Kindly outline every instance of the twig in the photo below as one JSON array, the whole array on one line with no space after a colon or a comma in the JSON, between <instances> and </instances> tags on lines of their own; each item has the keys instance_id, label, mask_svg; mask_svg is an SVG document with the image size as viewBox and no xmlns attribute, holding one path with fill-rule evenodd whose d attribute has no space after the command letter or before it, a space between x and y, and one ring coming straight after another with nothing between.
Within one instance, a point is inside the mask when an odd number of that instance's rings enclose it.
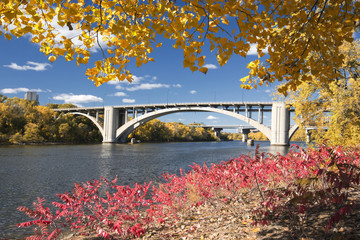
<instances>
[{"instance_id":1,"label":"twig","mask_svg":"<svg viewBox=\"0 0 360 240\"><path fill-rule=\"evenodd\" d=\"M259 191L261 197L264 202L265 200L261 190L256 176L256 172L255 171L254 176L256 181L257 187Z\"/></svg>"}]
</instances>

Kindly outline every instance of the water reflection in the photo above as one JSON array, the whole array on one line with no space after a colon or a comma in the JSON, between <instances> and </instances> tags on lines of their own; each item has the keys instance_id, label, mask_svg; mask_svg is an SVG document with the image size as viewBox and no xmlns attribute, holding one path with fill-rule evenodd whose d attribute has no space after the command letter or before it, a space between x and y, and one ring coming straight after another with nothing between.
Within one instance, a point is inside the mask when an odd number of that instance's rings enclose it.
<instances>
[{"instance_id":1,"label":"water reflection","mask_svg":"<svg viewBox=\"0 0 360 240\"><path fill-rule=\"evenodd\" d=\"M106 178L109 176L110 176L111 169L113 156L115 144L102 144L100 148L100 151L98 161L98 166L100 175Z\"/></svg>"}]
</instances>

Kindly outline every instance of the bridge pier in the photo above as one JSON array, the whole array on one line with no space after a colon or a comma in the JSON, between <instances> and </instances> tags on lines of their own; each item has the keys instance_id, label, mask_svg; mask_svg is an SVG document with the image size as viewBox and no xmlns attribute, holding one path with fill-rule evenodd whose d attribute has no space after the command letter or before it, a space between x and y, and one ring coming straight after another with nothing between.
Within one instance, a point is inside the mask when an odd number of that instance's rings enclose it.
<instances>
[{"instance_id":1,"label":"bridge pier","mask_svg":"<svg viewBox=\"0 0 360 240\"><path fill-rule=\"evenodd\" d=\"M263 108L265 108L261 105L260 104L258 111L258 122L261 124L263 124Z\"/></svg>"},{"instance_id":2,"label":"bridge pier","mask_svg":"<svg viewBox=\"0 0 360 240\"><path fill-rule=\"evenodd\" d=\"M288 146L289 144L289 140L290 118L290 113L288 108L287 108L285 103L279 103L275 102L277 103L273 103L272 109L271 130L271 145Z\"/></svg>"},{"instance_id":3,"label":"bridge pier","mask_svg":"<svg viewBox=\"0 0 360 240\"><path fill-rule=\"evenodd\" d=\"M306 143L310 143L311 141L311 131L308 129L306 129Z\"/></svg>"},{"instance_id":4,"label":"bridge pier","mask_svg":"<svg viewBox=\"0 0 360 240\"><path fill-rule=\"evenodd\" d=\"M243 134L242 138L242 142L247 142L248 138L248 134L250 133L250 129L242 129L241 132Z\"/></svg>"},{"instance_id":5,"label":"bridge pier","mask_svg":"<svg viewBox=\"0 0 360 240\"><path fill-rule=\"evenodd\" d=\"M223 128L213 128L214 132L215 132L215 136L219 138L220 140L221 134L221 130L222 132Z\"/></svg>"},{"instance_id":6,"label":"bridge pier","mask_svg":"<svg viewBox=\"0 0 360 240\"><path fill-rule=\"evenodd\" d=\"M117 142L116 135L116 131L119 125L119 110L113 107L105 107L104 112L104 130L103 143L113 143Z\"/></svg>"}]
</instances>

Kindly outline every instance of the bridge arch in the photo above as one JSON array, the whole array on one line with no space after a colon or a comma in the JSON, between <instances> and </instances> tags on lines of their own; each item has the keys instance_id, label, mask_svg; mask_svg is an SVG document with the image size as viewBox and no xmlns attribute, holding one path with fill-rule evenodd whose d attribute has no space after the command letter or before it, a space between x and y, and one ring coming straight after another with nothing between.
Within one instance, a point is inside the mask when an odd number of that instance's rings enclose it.
<instances>
[{"instance_id":1,"label":"bridge arch","mask_svg":"<svg viewBox=\"0 0 360 240\"><path fill-rule=\"evenodd\" d=\"M230 116L246 122L260 131L269 139L271 139L271 129L262 124L255 120L247 117L243 115L228 110L220 109L209 107L173 107L175 108L170 108L158 110L145 114L133 119L121 126L116 130L116 139L121 142L126 142L127 136L138 127L143 124L153 119L166 115L179 112L211 112L218 113Z\"/></svg>"},{"instance_id":2,"label":"bridge arch","mask_svg":"<svg viewBox=\"0 0 360 240\"><path fill-rule=\"evenodd\" d=\"M293 125L289 131L289 143L291 139L295 133L299 128L299 125L295 124L297 125Z\"/></svg>"},{"instance_id":3,"label":"bridge arch","mask_svg":"<svg viewBox=\"0 0 360 240\"><path fill-rule=\"evenodd\" d=\"M78 112L70 112L63 114L65 115L70 114L75 115L79 115L84 116L91 120L97 127L102 135L102 136L104 140L104 129L102 125L96 120L96 118L84 113Z\"/></svg>"}]
</instances>

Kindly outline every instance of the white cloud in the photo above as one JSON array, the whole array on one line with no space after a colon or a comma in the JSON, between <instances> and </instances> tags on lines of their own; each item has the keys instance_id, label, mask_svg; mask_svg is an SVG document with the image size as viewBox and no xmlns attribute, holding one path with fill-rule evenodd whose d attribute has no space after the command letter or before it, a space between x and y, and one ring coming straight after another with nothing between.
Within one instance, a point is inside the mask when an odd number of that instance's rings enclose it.
<instances>
[{"instance_id":1,"label":"white cloud","mask_svg":"<svg viewBox=\"0 0 360 240\"><path fill-rule=\"evenodd\" d=\"M76 46L79 47L84 48L84 44L79 40L79 36L83 35L82 34L82 30L76 28L75 24L71 24L72 28L74 29L70 30L68 25L61 26L57 23L59 22L57 16L55 16L53 20L51 22L47 22L45 26L48 24L52 26L54 28L53 32L57 35L55 39L56 44L57 43L61 43L59 42L63 41L62 36L66 37L67 39L71 39L72 43ZM96 37L98 37L98 41L95 41L95 44L89 50L89 51L94 53L98 51L100 49L100 45L102 49L106 49L107 47L106 43L103 40L103 35L100 34ZM91 31L91 32L87 34L92 37L94 37L97 35L95 31Z\"/></svg>"},{"instance_id":2,"label":"white cloud","mask_svg":"<svg viewBox=\"0 0 360 240\"><path fill-rule=\"evenodd\" d=\"M1 93L6 94L16 94L20 92L26 92L30 90L27 88L5 88L1 90Z\"/></svg>"},{"instance_id":3,"label":"white cloud","mask_svg":"<svg viewBox=\"0 0 360 240\"><path fill-rule=\"evenodd\" d=\"M255 44L250 44L250 49L247 54L250 55L258 55L257 49L257 45ZM261 50L265 53L268 53L268 50L266 49Z\"/></svg>"},{"instance_id":4,"label":"white cloud","mask_svg":"<svg viewBox=\"0 0 360 240\"><path fill-rule=\"evenodd\" d=\"M31 61L27 61L26 65L21 66L16 63L12 63L9 65L2 65L5 67L10 68L16 70L25 71L29 70L38 71L43 71L47 70L47 67L52 65L48 64L50 63L40 63Z\"/></svg>"},{"instance_id":5,"label":"white cloud","mask_svg":"<svg viewBox=\"0 0 360 240\"><path fill-rule=\"evenodd\" d=\"M150 75L146 75L145 77L140 77L133 75L131 84L138 84L142 81L148 76Z\"/></svg>"},{"instance_id":6,"label":"white cloud","mask_svg":"<svg viewBox=\"0 0 360 240\"><path fill-rule=\"evenodd\" d=\"M219 67L213 64L206 64L202 67L205 67L209 69L216 69Z\"/></svg>"},{"instance_id":7,"label":"white cloud","mask_svg":"<svg viewBox=\"0 0 360 240\"><path fill-rule=\"evenodd\" d=\"M153 83L144 83L133 87L129 87L125 89L128 91L132 91L143 90L149 90L159 88L169 88L170 86L166 84L162 84L158 83L157 84Z\"/></svg>"},{"instance_id":8,"label":"white cloud","mask_svg":"<svg viewBox=\"0 0 360 240\"><path fill-rule=\"evenodd\" d=\"M113 81L108 81L107 84L112 85L116 85L120 83L120 81L116 80L111 80Z\"/></svg>"},{"instance_id":9,"label":"white cloud","mask_svg":"<svg viewBox=\"0 0 360 240\"><path fill-rule=\"evenodd\" d=\"M269 89L265 90L265 93L269 93L273 92Z\"/></svg>"},{"instance_id":10,"label":"white cloud","mask_svg":"<svg viewBox=\"0 0 360 240\"><path fill-rule=\"evenodd\" d=\"M29 92L27 91L36 92L51 92L51 90L34 89L24 88L3 88L5 89L1 89L0 92L4 94L16 94L22 92Z\"/></svg>"},{"instance_id":11,"label":"white cloud","mask_svg":"<svg viewBox=\"0 0 360 240\"><path fill-rule=\"evenodd\" d=\"M180 84L173 84L172 86L175 88L181 88L183 86Z\"/></svg>"},{"instance_id":12,"label":"white cloud","mask_svg":"<svg viewBox=\"0 0 360 240\"><path fill-rule=\"evenodd\" d=\"M138 77L140 76L133 75L132 77L132 81L130 82L126 80L122 81L115 80L107 82L107 83L111 85L115 85L120 86L122 84L132 85L135 84L139 84L143 81L153 81L157 80L157 77L155 76L148 75L142 76Z\"/></svg>"},{"instance_id":13,"label":"white cloud","mask_svg":"<svg viewBox=\"0 0 360 240\"><path fill-rule=\"evenodd\" d=\"M115 89L120 90L126 89L124 87L120 85L116 85L115 88Z\"/></svg>"},{"instance_id":14,"label":"white cloud","mask_svg":"<svg viewBox=\"0 0 360 240\"><path fill-rule=\"evenodd\" d=\"M135 103L135 99L129 99L125 98L121 100L123 101L121 102L126 103Z\"/></svg>"},{"instance_id":15,"label":"white cloud","mask_svg":"<svg viewBox=\"0 0 360 240\"><path fill-rule=\"evenodd\" d=\"M53 97L54 100L64 101L66 103L71 103L75 104L84 103L97 102L101 102L104 100L101 98L96 96L90 95L75 95L71 93L69 94L60 94L56 96Z\"/></svg>"},{"instance_id":16,"label":"white cloud","mask_svg":"<svg viewBox=\"0 0 360 240\"><path fill-rule=\"evenodd\" d=\"M123 92L117 92L115 93L110 95L110 96L123 97L127 96L127 94Z\"/></svg>"},{"instance_id":17,"label":"white cloud","mask_svg":"<svg viewBox=\"0 0 360 240\"><path fill-rule=\"evenodd\" d=\"M196 94L198 92L195 90L191 90L190 93L192 94Z\"/></svg>"},{"instance_id":18,"label":"white cloud","mask_svg":"<svg viewBox=\"0 0 360 240\"><path fill-rule=\"evenodd\" d=\"M211 115L209 115L206 119L211 120L215 120L219 118Z\"/></svg>"},{"instance_id":19,"label":"white cloud","mask_svg":"<svg viewBox=\"0 0 360 240\"><path fill-rule=\"evenodd\" d=\"M250 49L247 54L250 55L257 55L258 54L257 51L257 47L256 46L258 45L254 44L250 44Z\"/></svg>"}]
</instances>

